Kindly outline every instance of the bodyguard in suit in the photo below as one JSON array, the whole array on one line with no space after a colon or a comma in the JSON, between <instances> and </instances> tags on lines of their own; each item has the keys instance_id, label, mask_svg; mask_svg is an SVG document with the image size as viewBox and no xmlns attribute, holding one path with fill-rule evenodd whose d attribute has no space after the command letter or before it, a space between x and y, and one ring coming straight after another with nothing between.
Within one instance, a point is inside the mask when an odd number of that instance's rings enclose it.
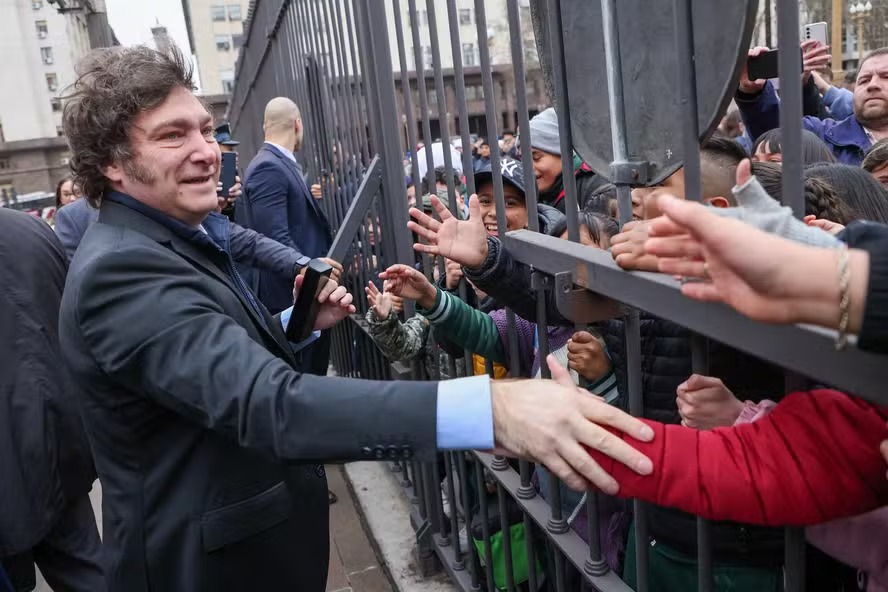
<instances>
[{"instance_id":1,"label":"bodyguard in suit","mask_svg":"<svg viewBox=\"0 0 888 592\"><path fill-rule=\"evenodd\" d=\"M651 462L597 424L606 424L646 440L653 436L645 425L575 388L563 368L553 368L560 381L492 382L484 376L439 383L367 381L302 374L295 369L294 346L286 341L283 328L293 308L274 316L255 297L234 269L227 243L228 221L214 213L220 156L209 114L192 92L191 66L177 50L167 55L145 47L115 47L92 51L83 61L62 118L77 181L100 208L99 221L89 228L73 259L61 307L60 330L63 357L83 395L82 408L103 490L104 567L112 592L286 590L323 591L328 553L325 483L311 474L319 462L364 459L432 459L437 449L493 448L539 460L578 489L590 480L611 493L617 484L591 460L580 443L600 449L645 473ZM325 292L315 329L327 328L353 311L348 294L340 287ZM303 480L292 478L294 468L303 468Z\"/></svg>"},{"instance_id":2,"label":"bodyguard in suit","mask_svg":"<svg viewBox=\"0 0 888 592\"><path fill-rule=\"evenodd\" d=\"M296 104L288 98L280 97L270 100L265 109L263 127L266 140L248 167L245 176L245 197L236 205L236 220L241 224L295 249L312 258L325 257L332 243L332 232L328 221L306 183L300 164L294 155L303 146L303 128L300 112ZM276 313L291 305L291 286L278 277L260 270L253 279L259 299L271 312ZM329 335L325 332L318 341L301 353L300 360L302 371L320 375L326 375L329 358Z\"/></svg>"},{"instance_id":3,"label":"bodyguard in suit","mask_svg":"<svg viewBox=\"0 0 888 592\"><path fill-rule=\"evenodd\" d=\"M48 225L38 218L0 207L0 428L0 564L11 581L12 590L31 590L36 586L35 563L55 591L92 592L105 590L100 562L101 542L88 494L97 475L80 414L78 397L63 364L58 335L59 310L68 263L61 246Z\"/></svg>"}]
</instances>

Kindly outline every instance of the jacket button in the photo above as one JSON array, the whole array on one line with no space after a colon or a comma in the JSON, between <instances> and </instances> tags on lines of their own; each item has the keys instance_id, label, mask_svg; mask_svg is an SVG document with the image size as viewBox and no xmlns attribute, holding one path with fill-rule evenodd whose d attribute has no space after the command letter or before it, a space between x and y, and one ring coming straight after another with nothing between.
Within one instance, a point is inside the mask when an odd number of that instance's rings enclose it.
<instances>
[{"instance_id":1,"label":"jacket button","mask_svg":"<svg viewBox=\"0 0 888 592\"><path fill-rule=\"evenodd\" d=\"M384 447L380 446L376 446L374 449L374 454L375 458L380 460L385 458L386 453Z\"/></svg>"},{"instance_id":2,"label":"jacket button","mask_svg":"<svg viewBox=\"0 0 888 592\"><path fill-rule=\"evenodd\" d=\"M391 445L387 447L387 455L390 460L396 460L400 458L399 450L398 446Z\"/></svg>"},{"instance_id":3,"label":"jacket button","mask_svg":"<svg viewBox=\"0 0 888 592\"><path fill-rule=\"evenodd\" d=\"M361 448L361 452L364 457L368 457L368 458L373 456L373 452L371 448L366 446Z\"/></svg>"},{"instance_id":4,"label":"jacket button","mask_svg":"<svg viewBox=\"0 0 888 592\"><path fill-rule=\"evenodd\" d=\"M411 446L406 445L401 447L401 457L406 460L409 460L413 458L413 451Z\"/></svg>"}]
</instances>

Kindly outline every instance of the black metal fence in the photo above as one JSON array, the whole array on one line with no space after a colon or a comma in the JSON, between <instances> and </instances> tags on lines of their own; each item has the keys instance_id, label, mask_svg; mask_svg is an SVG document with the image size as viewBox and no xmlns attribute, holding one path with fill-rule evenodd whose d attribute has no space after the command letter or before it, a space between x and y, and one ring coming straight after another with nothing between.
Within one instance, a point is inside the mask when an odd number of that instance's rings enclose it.
<instances>
[{"instance_id":1,"label":"black metal fence","mask_svg":"<svg viewBox=\"0 0 888 592\"><path fill-rule=\"evenodd\" d=\"M264 106L273 96L289 96L301 106L306 141L300 155L310 180L323 186L322 207L338 233L334 250L347 269L343 280L357 297L359 313L334 331L333 360L338 374L374 378L440 378L472 373L471 357L431 356L431 369L386 361L369 337L363 288L391 263L414 263L413 237L407 229L407 177L413 180L419 200L420 163L416 148L420 140L430 146L433 124L446 148L456 136L464 148L458 161L443 150L445 171L466 170L467 193L473 193L471 133L497 139L505 122L491 55L489 12L505 14L508 59L515 85L514 105L522 144L530 139L525 64L527 18L533 18L538 40L545 39L540 57L558 110L562 155L573 151L568 75L569 59L564 48L563 0L527 3L511 0L493 2L457 0L253 0L248 20L229 115L243 157L252 156L261 144ZM599 535L599 508L610 501L593 491L584 498L588 544L581 539L563 511L560 485L552 481L547 502L538 494L529 462L512 463L484 453L441 453L436 463L398 463L392 466L411 499L421 567L432 570L438 562L463 590L593 589L607 591L630 589L605 562ZM882 359L856 350L836 354L832 334L807 328L759 325L724 307L684 299L672 278L619 270L606 252L576 247L580 232L572 160L566 157L564 173L569 242L541 235L531 214L530 230L511 233L503 241L517 259L532 266L540 304L537 317L543 358L548 352L546 302L551 301L571 319L583 305L576 286L621 303L625 321L629 408L634 415L643 415L639 309L670 320L693 331L694 371L705 372L707 337L840 389L884 402ZM607 86L612 149L611 177L617 185L621 220L631 218L630 186L647 182L644 163L632 160L626 137L626 94L641 91L623 88L619 43L645 43L644 38L620 39L622 1L600 0L602 41L607 65L599 84ZM693 0L675 0L672 7L678 96L674 118L681 123L687 197L700 199L698 81L694 34L709 23L693 22L702 5ZM781 77L784 195L794 196L793 209L802 214L801 89L798 75ZM804 537L799 529L787 529L785 540L785 590L805 590ZM637 501L632 509L637 560L637 590L648 590L648 507ZM465 82L464 50L478 51L484 108L483 118L470 114ZM709 523L698 519L699 590L713 590L713 560ZM779 0L777 6L780 39L798 40L798 2ZM522 151L528 211L534 213L537 200L530 150ZM491 155L495 195L502 229L503 190L497 149ZM781 72L801 71L799 52L780 52ZM432 150L425 150L428 188L436 187ZM516 356L514 317L509 312L510 354ZM447 173L448 193L455 195L454 176ZM413 315L413 305L405 302L404 319ZM708 0L726 6L738 0ZM433 274L431 262L424 260L426 274ZM754 15L755 1L743 8Z\"/></svg>"}]
</instances>

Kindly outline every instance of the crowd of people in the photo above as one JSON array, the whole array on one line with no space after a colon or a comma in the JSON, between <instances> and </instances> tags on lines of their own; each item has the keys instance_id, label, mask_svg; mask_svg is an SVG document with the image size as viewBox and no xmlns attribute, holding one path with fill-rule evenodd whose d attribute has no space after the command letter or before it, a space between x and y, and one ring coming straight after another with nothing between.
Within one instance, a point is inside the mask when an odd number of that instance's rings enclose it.
<instances>
[{"instance_id":1,"label":"crowd of people","mask_svg":"<svg viewBox=\"0 0 888 592\"><path fill-rule=\"evenodd\" d=\"M416 261L389 261L360 296L345 289L350 264L326 258L333 240L321 183L308 183L298 156L306 141L300 108L288 97L273 98L264 108L262 145L230 189L219 186L222 154L238 144L193 93L192 71L181 54L138 47L95 50L78 67L78 80L66 98L63 117L73 175L58 184L55 229L27 215L0 208L0 259L6 276L0 306L4 370L1 380L0 590L33 590L35 564L58 591L325 589L330 528L324 463L357 460L432 460L440 451L481 449L534 461L534 485L545 500L560 499L562 514L582 538L598 537L606 564L634 587L638 565L630 497L648 501L650 583L653 590L686 590L697 586L697 515L711 519L715 585L718 590L781 590L784 582L783 525L807 526L809 590L888 590L888 407L815 382L788 393L781 367L711 340L708 376L693 372L691 331L671 320L640 313L642 418L628 415L627 345L621 316L578 327L531 286L531 270L505 248L501 235L526 228L568 240L565 168L575 175L580 244L609 253L620 268L680 276L685 297L726 304L757 322L816 325L836 331L836 346L888 354L888 49L876 50L860 62L853 90L829 84L827 46L803 42L806 130L803 139L805 220L794 218L782 192L779 98L770 82L741 76L732 111L700 149L701 203L688 202L683 168L656 185L632 190L632 222L618 224L616 188L573 153L563 154L555 108L534 115L526 138L503 132L491 161L491 145L480 137L473 147L472 170L463 172L459 145L453 171L439 165L440 141L408 154L403 201L386 207L410 207L408 228L380 230L414 234ZM370 335L389 360L420 360L430 381L390 382L329 377L330 328L365 307ZM285 336L308 264L320 258L334 269L318 296L313 335L297 344ZM103 489L103 538L99 537L88 494L97 477ZM538 200L535 212L527 203L522 151L530 153ZM586 531L587 490L601 491L597 534ZM542 582L551 587L553 550L540 547ZM440 351L466 359L452 375L444 374ZM472 505L488 504L492 490L472 491ZM413 159L437 166L412 179ZM466 524L460 540L477 539L474 524ZM404 300L415 301L416 315L404 318ZM515 344L509 337L509 309L515 313ZM546 309L547 327L536 324L540 308ZM504 181L500 200L493 185L497 175ZM465 195L469 174L476 193Z\"/></svg>"}]
</instances>

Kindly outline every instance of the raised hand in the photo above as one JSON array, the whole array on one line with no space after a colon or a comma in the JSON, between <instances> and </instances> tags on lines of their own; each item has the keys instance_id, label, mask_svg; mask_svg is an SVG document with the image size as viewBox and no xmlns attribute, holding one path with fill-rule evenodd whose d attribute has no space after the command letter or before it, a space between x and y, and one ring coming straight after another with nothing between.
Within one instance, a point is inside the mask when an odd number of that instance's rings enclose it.
<instances>
[{"instance_id":1,"label":"raised hand","mask_svg":"<svg viewBox=\"0 0 888 592\"><path fill-rule=\"evenodd\" d=\"M749 94L755 94L761 91L764 87L767 81L763 79L751 80L748 78L748 74L746 62L744 62L739 81L739 90ZM769 51L769 48L761 46L757 46L749 50L747 58L758 57L761 53Z\"/></svg>"},{"instance_id":2,"label":"raised hand","mask_svg":"<svg viewBox=\"0 0 888 592\"><path fill-rule=\"evenodd\" d=\"M381 320L388 318L392 309L392 295L387 291L380 292L373 282L369 282L365 288L365 292L376 319Z\"/></svg>"},{"instance_id":3,"label":"raised hand","mask_svg":"<svg viewBox=\"0 0 888 592\"><path fill-rule=\"evenodd\" d=\"M831 60L831 56L829 52L829 46L823 45L817 40L810 39L801 43L803 66L803 82L807 82L808 78L815 72L825 66L828 66Z\"/></svg>"},{"instance_id":4,"label":"raised hand","mask_svg":"<svg viewBox=\"0 0 888 592\"><path fill-rule=\"evenodd\" d=\"M618 265L623 269L658 272L658 262L657 257L645 251L644 245L648 237L648 229L651 221L633 221L624 225L620 233L611 238L611 253Z\"/></svg>"},{"instance_id":5,"label":"raised hand","mask_svg":"<svg viewBox=\"0 0 888 592\"><path fill-rule=\"evenodd\" d=\"M610 361L599 339L587 331L578 331L572 335L567 344L567 351L568 367L589 381L597 381L610 370Z\"/></svg>"},{"instance_id":6,"label":"raised hand","mask_svg":"<svg viewBox=\"0 0 888 592\"><path fill-rule=\"evenodd\" d=\"M471 195L469 202L470 216L468 220L460 221L452 215L436 196L431 195L431 204L440 218L439 221L415 208L408 210L413 221L408 222L408 227L418 235L427 240L428 244L414 243L414 249L420 252L443 256L467 267L474 268L480 267L487 255L487 233L483 224L477 195Z\"/></svg>"},{"instance_id":7,"label":"raised hand","mask_svg":"<svg viewBox=\"0 0 888 592\"><path fill-rule=\"evenodd\" d=\"M414 300L425 309L430 309L434 307L437 296L437 290L421 272L407 265L396 264L379 274L380 278L386 281L386 291L390 291L393 295Z\"/></svg>"},{"instance_id":8,"label":"raised hand","mask_svg":"<svg viewBox=\"0 0 888 592\"><path fill-rule=\"evenodd\" d=\"M682 419L682 425L700 430L709 430L714 428L731 426L735 423L743 408L743 403L736 398L731 390L727 388L721 380L715 377L692 374L686 382L678 386L676 402Z\"/></svg>"},{"instance_id":9,"label":"raised hand","mask_svg":"<svg viewBox=\"0 0 888 592\"><path fill-rule=\"evenodd\" d=\"M650 474L653 470L651 461L620 438L607 430L605 426L624 432L637 440L650 441L653 437L653 430L638 419L634 418L574 385L569 372L549 355L547 362L552 373L552 380L492 381L491 385L494 431L497 450L505 454L525 457L542 463L574 490L585 490L589 482L608 494L615 494L620 486L590 455L586 448L595 449L615 459L643 475Z\"/></svg>"},{"instance_id":10,"label":"raised hand","mask_svg":"<svg viewBox=\"0 0 888 592\"><path fill-rule=\"evenodd\" d=\"M463 276L462 267L458 262L449 259L445 261L446 278L445 283L448 290L455 290L459 285L460 280Z\"/></svg>"}]
</instances>

